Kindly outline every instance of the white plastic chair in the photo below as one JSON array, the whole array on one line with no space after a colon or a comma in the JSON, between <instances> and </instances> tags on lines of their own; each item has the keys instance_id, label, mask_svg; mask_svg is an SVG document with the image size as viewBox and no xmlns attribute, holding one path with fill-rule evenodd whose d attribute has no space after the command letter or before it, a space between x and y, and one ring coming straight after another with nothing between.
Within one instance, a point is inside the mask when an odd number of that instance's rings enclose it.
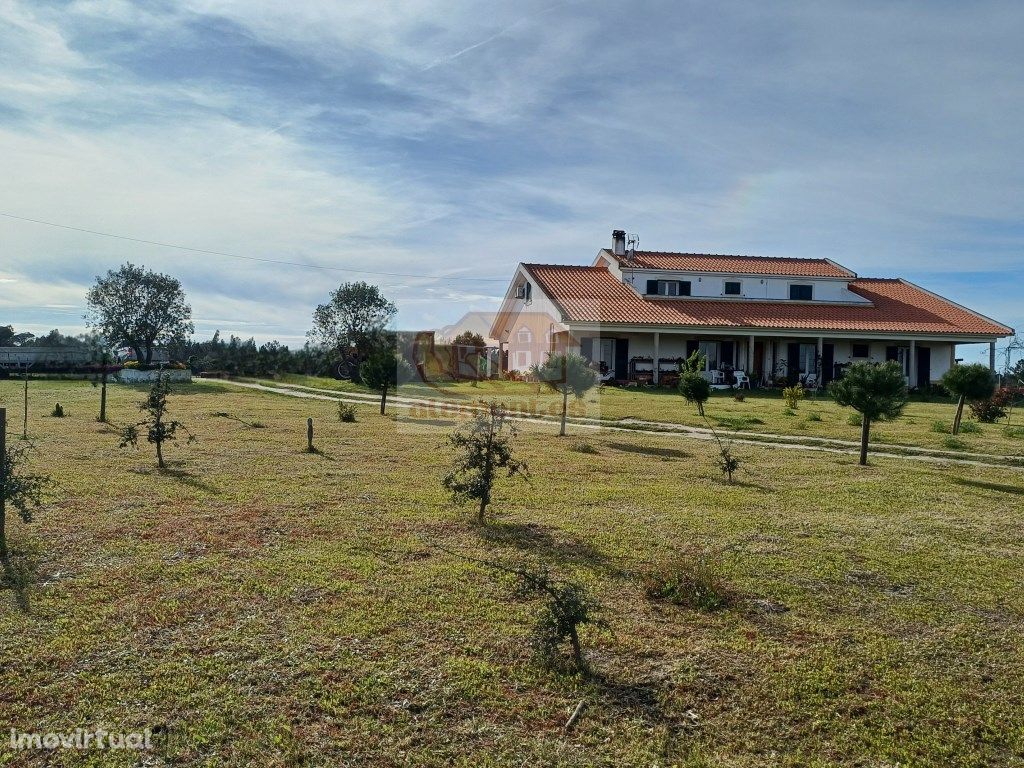
<instances>
[{"instance_id":1,"label":"white plastic chair","mask_svg":"<svg viewBox=\"0 0 1024 768\"><path fill-rule=\"evenodd\" d=\"M740 389L745 387L749 390L751 387L751 383L749 378L743 370L735 370L733 373L736 388Z\"/></svg>"},{"instance_id":2,"label":"white plastic chair","mask_svg":"<svg viewBox=\"0 0 1024 768\"><path fill-rule=\"evenodd\" d=\"M818 378L817 374L807 374L804 380L803 385L805 389L812 390L816 390L818 387Z\"/></svg>"}]
</instances>

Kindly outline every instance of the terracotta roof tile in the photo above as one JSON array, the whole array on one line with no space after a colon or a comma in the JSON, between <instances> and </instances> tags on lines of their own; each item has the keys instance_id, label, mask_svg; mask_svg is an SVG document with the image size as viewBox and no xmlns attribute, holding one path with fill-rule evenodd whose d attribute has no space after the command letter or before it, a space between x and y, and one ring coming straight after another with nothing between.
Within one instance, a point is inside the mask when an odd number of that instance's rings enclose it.
<instances>
[{"instance_id":1,"label":"terracotta roof tile","mask_svg":"<svg viewBox=\"0 0 1024 768\"><path fill-rule=\"evenodd\" d=\"M591 267L528 264L524 266L561 311L566 321L699 327L864 332L1005 336L1013 330L989 320L903 280L862 278L850 281L849 288L873 302L865 306L737 300L695 299L648 299L638 294L603 267Z\"/></svg>"},{"instance_id":2,"label":"terracotta roof tile","mask_svg":"<svg viewBox=\"0 0 1024 768\"><path fill-rule=\"evenodd\" d=\"M644 269L649 269L767 275L783 275L809 277L850 278L856 277L855 273L827 259L816 259L682 253L646 251L636 251L633 259L629 261L624 257L605 251L623 266Z\"/></svg>"}]
</instances>

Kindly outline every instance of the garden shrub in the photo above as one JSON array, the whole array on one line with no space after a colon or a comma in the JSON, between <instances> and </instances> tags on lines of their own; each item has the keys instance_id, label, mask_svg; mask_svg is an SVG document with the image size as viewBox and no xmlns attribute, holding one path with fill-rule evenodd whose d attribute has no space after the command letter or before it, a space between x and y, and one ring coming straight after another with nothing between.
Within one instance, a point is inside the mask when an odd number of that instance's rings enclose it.
<instances>
[{"instance_id":1,"label":"garden shrub","mask_svg":"<svg viewBox=\"0 0 1024 768\"><path fill-rule=\"evenodd\" d=\"M785 388L782 393L784 399L787 405L791 409L797 409L800 401L805 398L805 393L802 387L798 385L794 385Z\"/></svg>"},{"instance_id":2,"label":"garden shrub","mask_svg":"<svg viewBox=\"0 0 1024 768\"><path fill-rule=\"evenodd\" d=\"M977 434L982 432L980 425L974 421L968 421L961 424L960 432L967 434Z\"/></svg>"},{"instance_id":3,"label":"garden shrub","mask_svg":"<svg viewBox=\"0 0 1024 768\"><path fill-rule=\"evenodd\" d=\"M820 414L816 413L812 413L807 416L807 422L821 422L822 418Z\"/></svg>"},{"instance_id":4,"label":"garden shrub","mask_svg":"<svg viewBox=\"0 0 1024 768\"><path fill-rule=\"evenodd\" d=\"M67 415L63 406L59 403L57 403L52 411L51 416L55 418L63 418Z\"/></svg>"},{"instance_id":5,"label":"garden shrub","mask_svg":"<svg viewBox=\"0 0 1024 768\"><path fill-rule=\"evenodd\" d=\"M677 555L655 565L644 579L645 592L650 599L665 600L677 605L705 612L713 612L727 607L734 602L734 593L718 573L717 564L706 553Z\"/></svg>"},{"instance_id":6,"label":"garden shrub","mask_svg":"<svg viewBox=\"0 0 1024 768\"><path fill-rule=\"evenodd\" d=\"M339 401L338 412L338 417L340 422L348 423L352 423L356 422L356 411L353 405Z\"/></svg>"},{"instance_id":7,"label":"garden shrub","mask_svg":"<svg viewBox=\"0 0 1024 768\"><path fill-rule=\"evenodd\" d=\"M599 452L593 445L583 440L577 440L570 446L570 450L584 454L598 454Z\"/></svg>"},{"instance_id":8,"label":"garden shrub","mask_svg":"<svg viewBox=\"0 0 1024 768\"><path fill-rule=\"evenodd\" d=\"M945 448L953 450L964 450L969 447L965 442L951 435L947 437L942 441Z\"/></svg>"},{"instance_id":9,"label":"garden shrub","mask_svg":"<svg viewBox=\"0 0 1024 768\"><path fill-rule=\"evenodd\" d=\"M940 434L949 434L951 431L951 426L946 422L942 420L934 420L931 425L931 431Z\"/></svg>"}]
</instances>

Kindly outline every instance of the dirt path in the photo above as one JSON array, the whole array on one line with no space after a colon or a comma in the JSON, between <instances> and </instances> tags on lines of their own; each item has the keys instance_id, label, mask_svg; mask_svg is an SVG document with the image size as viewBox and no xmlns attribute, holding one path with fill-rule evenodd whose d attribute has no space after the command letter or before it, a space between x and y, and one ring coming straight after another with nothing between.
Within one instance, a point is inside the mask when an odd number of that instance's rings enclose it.
<instances>
[{"instance_id":1,"label":"dirt path","mask_svg":"<svg viewBox=\"0 0 1024 768\"><path fill-rule=\"evenodd\" d=\"M771 433L749 433L716 429L718 436L726 438L733 444L850 455L859 454L859 443L831 438L809 438ZM1016 469L1024 469L1024 459L991 454L955 453L910 446L872 447L870 457L904 459L928 462ZM715 433L710 429L670 423L628 419L612 422L598 419L569 417L568 422L574 426L588 429L653 434L703 440L716 440ZM292 384L264 383L218 380L228 385L299 398L360 404L377 404L380 398L372 394L341 392ZM433 419L469 415L479 410L479 406L438 399L405 397L388 394L389 407L411 410L425 409ZM523 421L557 426L557 418L512 410L511 414Z\"/></svg>"}]
</instances>

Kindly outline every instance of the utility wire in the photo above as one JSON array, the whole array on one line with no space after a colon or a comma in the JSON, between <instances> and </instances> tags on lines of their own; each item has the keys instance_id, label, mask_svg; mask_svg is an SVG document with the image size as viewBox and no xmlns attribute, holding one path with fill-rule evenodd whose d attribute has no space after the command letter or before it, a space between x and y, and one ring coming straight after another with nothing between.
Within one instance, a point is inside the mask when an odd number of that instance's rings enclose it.
<instances>
[{"instance_id":1,"label":"utility wire","mask_svg":"<svg viewBox=\"0 0 1024 768\"><path fill-rule=\"evenodd\" d=\"M508 282L508 278L455 276L435 276L419 274L399 273L356 269L250 256L193 247L116 234L20 216L0 211L0 217L109 238L142 244L203 254L277 265L302 267L327 271L344 272L368 275L418 279L440 281L459 281Z\"/></svg>"}]
</instances>

